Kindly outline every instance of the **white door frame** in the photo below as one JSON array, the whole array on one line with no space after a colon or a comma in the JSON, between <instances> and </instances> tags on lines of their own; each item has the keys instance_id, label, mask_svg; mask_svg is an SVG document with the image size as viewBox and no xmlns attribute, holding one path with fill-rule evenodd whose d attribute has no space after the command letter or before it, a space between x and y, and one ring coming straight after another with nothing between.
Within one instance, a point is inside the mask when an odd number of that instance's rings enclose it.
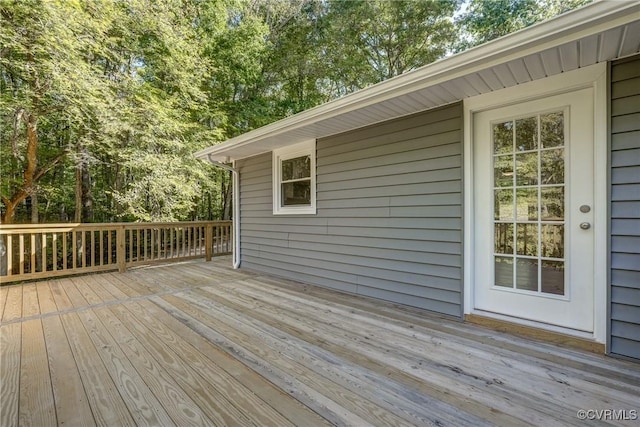
<instances>
[{"instance_id":1,"label":"white door frame","mask_svg":"<svg viewBox=\"0 0 640 427\"><path fill-rule=\"evenodd\" d=\"M473 190L474 164L472 139L473 133L473 113L518 103L528 100L541 98L589 87L594 88L594 193L593 228L595 249L594 258L597 262L594 265L594 334L577 335L602 343L606 343L607 305L607 252L608 246L607 227L607 114L606 63L602 63L539 80L473 97L464 100L464 282L464 314L474 313L474 285L475 281L474 260L475 236L474 197ZM541 327L541 324L518 319L508 318L508 320L524 324ZM563 329L545 326L546 329L577 334Z\"/></svg>"}]
</instances>

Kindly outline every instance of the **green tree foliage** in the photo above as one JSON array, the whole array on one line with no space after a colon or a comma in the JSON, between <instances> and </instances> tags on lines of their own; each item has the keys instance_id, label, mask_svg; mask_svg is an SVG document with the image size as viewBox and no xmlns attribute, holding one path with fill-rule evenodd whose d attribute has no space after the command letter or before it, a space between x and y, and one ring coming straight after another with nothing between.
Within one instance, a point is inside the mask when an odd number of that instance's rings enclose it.
<instances>
[{"instance_id":1,"label":"green tree foliage","mask_svg":"<svg viewBox=\"0 0 640 427\"><path fill-rule=\"evenodd\" d=\"M0 52L0 114L2 118L0 133L2 140L2 176L1 193L4 206L2 222L12 222L17 208L26 198L36 193L40 181L50 170L63 161L74 145L80 144L96 131L95 120L110 98L108 84L99 78L99 74L90 58L96 55L96 30L85 23L90 22L92 10L83 9L77 4L62 2L16 1L3 3L0 7Z\"/></svg>"},{"instance_id":2,"label":"green tree foliage","mask_svg":"<svg viewBox=\"0 0 640 427\"><path fill-rule=\"evenodd\" d=\"M584 5L593 0L471 0L467 5L466 11L458 17L457 23L460 27L461 36L456 49L460 51L508 34L536 23Z\"/></svg>"},{"instance_id":3,"label":"green tree foliage","mask_svg":"<svg viewBox=\"0 0 640 427\"><path fill-rule=\"evenodd\" d=\"M32 0L3 2L0 7L2 45L0 111L2 115L2 180L3 222L11 222L18 206L38 194L55 203L59 214L44 219L71 219L66 213L75 210L74 220L170 220L188 217L203 186L215 191L213 170L192 158L193 150L215 143L221 135L199 121L206 109L207 94L201 89L209 68L192 24L194 11L179 1L81 2Z\"/></svg>"},{"instance_id":4,"label":"green tree foliage","mask_svg":"<svg viewBox=\"0 0 640 427\"><path fill-rule=\"evenodd\" d=\"M2 222L113 221L160 221L229 218L231 201L229 173L192 158L197 150L442 58L457 49L487 41L582 4L588 0L471 0L468 4L458 0L126 0L0 0L0 186ZM464 3L468 9L458 13Z\"/></svg>"},{"instance_id":5,"label":"green tree foliage","mask_svg":"<svg viewBox=\"0 0 640 427\"><path fill-rule=\"evenodd\" d=\"M453 15L462 1L456 0L399 0L395 1L375 0L334 0L328 2L329 8L326 18L328 22L329 44L327 51L328 62L333 66L332 78L342 84L338 94L349 92L403 73L434 61L444 56L456 40L456 33L452 20Z\"/></svg>"}]
</instances>

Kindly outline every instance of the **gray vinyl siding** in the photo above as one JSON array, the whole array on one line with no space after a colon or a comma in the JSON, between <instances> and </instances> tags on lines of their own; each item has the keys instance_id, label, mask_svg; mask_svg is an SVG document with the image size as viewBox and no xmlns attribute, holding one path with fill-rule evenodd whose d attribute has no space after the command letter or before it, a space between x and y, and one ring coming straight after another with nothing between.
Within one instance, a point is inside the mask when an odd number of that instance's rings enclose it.
<instances>
[{"instance_id":1,"label":"gray vinyl siding","mask_svg":"<svg viewBox=\"0 0 640 427\"><path fill-rule=\"evenodd\" d=\"M610 210L611 248L610 329L610 352L616 354L640 359L640 55L628 60L616 61L611 66L611 151L610 155L611 173L611 199Z\"/></svg>"},{"instance_id":2,"label":"gray vinyl siding","mask_svg":"<svg viewBox=\"0 0 640 427\"><path fill-rule=\"evenodd\" d=\"M462 151L462 104L453 105L353 131L317 141L317 215L277 216L272 215L272 155L265 154L237 162L241 177L241 259L243 267L299 281L421 308L456 317L462 316Z\"/></svg>"}]
</instances>

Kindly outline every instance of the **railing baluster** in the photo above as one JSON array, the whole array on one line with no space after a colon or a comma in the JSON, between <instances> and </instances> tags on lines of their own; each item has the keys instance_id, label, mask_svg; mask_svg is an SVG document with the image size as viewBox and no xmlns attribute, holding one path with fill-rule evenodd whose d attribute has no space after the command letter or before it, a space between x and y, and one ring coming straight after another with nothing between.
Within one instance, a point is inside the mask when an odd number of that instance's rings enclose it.
<instances>
[{"instance_id":1,"label":"railing baluster","mask_svg":"<svg viewBox=\"0 0 640 427\"><path fill-rule=\"evenodd\" d=\"M7 275L12 277L13 273L13 236L11 235L7 235Z\"/></svg>"},{"instance_id":2,"label":"railing baluster","mask_svg":"<svg viewBox=\"0 0 640 427\"><path fill-rule=\"evenodd\" d=\"M155 259L155 252L154 254L155 248L155 229L151 228L150 230L151 238L150 250L151 254L150 259L153 260Z\"/></svg>"},{"instance_id":3,"label":"railing baluster","mask_svg":"<svg viewBox=\"0 0 640 427\"><path fill-rule=\"evenodd\" d=\"M81 250L80 252L81 256L80 263L80 267L86 267L87 256L86 251L87 251L86 246L86 235L85 231L81 231Z\"/></svg>"},{"instance_id":4,"label":"railing baluster","mask_svg":"<svg viewBox=\"0 0 640 427\"><path fill-rule=\"evenodd\" d=\"M134 245L133 247L134 241L134 234L135 230L129 229L127 235L128 233L129 243L129 248L127 262L133 262L134 254Z\"/></svg>"},{"instance_id":5,"label":"railing baluster","mask_svg":"<svg viewBox=\"0 0 640 427\"><path fill-rule=\"evenodd\" d=\"M53 271L57 271L57 234L55 231L52 235L52 251Z\"/></svg>"},{"instance_id":6,"label":"railing baluster","mask_svg":"<svg viewBox=\"0 0 640 427\"><path fill-rule=\"evenodd\" d=\"M91 263L90 267L92 267L96 266L95 259L96 246L95 243L95 231L93 230L90 231L91 235Z\"/></svg>"},{"instance_id":7,"label":"railing baluster","mask_svg":"<svg viewBox=\"0 0 640 427\"><path fill-rule=\"evenodd\" d=\"M167 231L164 227L160 229L162 236L162 240L161 238L162 244L162 259L166 259L167 258L168 244L168 236Z\"/></svg>"},{"instance_id":8,"label":"railing baluster","mask_svg":"<svg viewBox=\"0 0 640 427\"><path fill-rule=\"evenodd\" d=\"M211 261L212 257L213 235L213 230L214 226L208 224L205 228L205 257L206 261Z\"/></svg>"},{"instance_id":9,"label":"railing baluster","mask_svg":"<svg viewBox=\"0 0 640 427\"><path fill-rule=\"evenodd\" d=\"M72 259L72 265L71 269L75 269L77 265L77 238L76 231L71 232L72 243L71 241Z\"/></svg>"},{"instance_id":10,"label":"railing baluster","mask_svg":"<svg viewBox=\"0 0 640 427\"><path fill-rule=\"evenodd\" d=\"M173 258L174 254L174 232L173 234L174 229L171 227L167 230L169 230L169 240L170 250L170 254L169 258Z\"/></svg>"},{"instance_id":11,"label":"railing baluster","mask_svg":"<svg viewBox=\"0 0 640 427\"><path fill-rule=\"evenodd\" d=\"M126 269L126 232L124 226L117 228L116 241L116 254L119 272L124 272Z\"/></svg>"},{"instance_id":12,"label":"railing baluster","mask_svg":"<svg viewBox=\"0 0 640 427\"><path fill-rule=\"evenodd\" d=\"M191 256L190 240L189 235L190 237L191 227L187 226L185 226L185 232L184 230L185 240L184 245L185 249L185 253L184 256L189 257Z\"/></svg>"},{"instance_id":13,"label":"railing baluster","mask_svg":"<svg viewBox=\"0 0 640 427\"><path fill-rule=\"evenodd\" d=\"M36 272L36 237L35 233L31 233L30 236L30 266L29 270L31 274Z\"/></svg>"},{"instance_id":14,"label":"railing baluster","mask_svg":"<svg viewBox=\"0 0 640 427\"><path fill-rule=\"evenodd\" d=\"M136 261L140 261L141 253L140 248L141 250L140 237L141 233L139 232L142 230L138 229L136 231Z\"/></svg>"},{"instance_id":15,"label":"railing baluster","mask_svg":"<svg viewBox=\"0 0 640 427\"><path fill-rule=\"evenodd\" d=\"M41 252L41 271L46 273L47 269L47 263L48 259L47 250L47 237L46 233L43 232L41 236L42 245Z\"/></svg>"},{"instance_id":16,"label":"railing baluster","mask_svg":"<svg viewBox=\"0 0 640 427\"><path fill-rule=\"evenodd\" d=\"M68 257L67 251L68 247L67 236L67 231L63 232L63 254L62 252L63 260L63 270L67 270L68 266L68 261L67 263Z\"/></svg>"},{"instance_id":17,"label":"railing baluster","mask_svg":"<svg viewBox=\"0 0 640 427\"><path fill-rule=\"evenodd\" d=\"M104 255L106 259L106 265L110 265L114 262L113 261L112 230L107 230L106 233L106 246L105 250Z\"/></svg>"},{"instance_id":18,"label":"railing baluster","mask_svg":"<svg viewBox=\"0 0 640 427\"><path fill-rule=\"evenodd\" d=\"M194 246L194 251L196 255L200 255L200 227L196 226L194 230L194 241L195 239Z\"/></svg>"},{"instance_id":19,"label":"railing baluster","mask_svg":"<svg viewBox=\"0 0 640 427\"><path fill-rule=\"evenodd\" d=\"M19 274L22 275L24 274L24 234L21 233L19 236Z\"/></svg>"},{"instance_id":20,"label":"railing baluster","mask_svg":"<svg viewBox=\"0 0 640 427\"><path fill-rule=\"evenodd\" d=\"M171 235L173 240L172 249L172 258L175 258L179 256L179 229L176 227L172 227Z\"/></svg>"},{"instance_id":21,"label":"railing baluster","mask_svg":"<svg viewBox=\"0 0 640 427\"><path fill-rule=\"evenodd\" d=\"M102 266L104 265L104 230L98 230L99 240L99 255L100 253L99 261L99 265Z\"/></svg>"},{"instance_id":22,"label":"railing baluster","mask_svg":"<svg viewBox=\"0 0 640 427\"><path fill-rule=\"evenodd\" d=\"M186 246L185 248L186 241L185 237L186 227L182 227L182 257L186 257L187 256L186 251Z\"/></svg>"}]
</instances>

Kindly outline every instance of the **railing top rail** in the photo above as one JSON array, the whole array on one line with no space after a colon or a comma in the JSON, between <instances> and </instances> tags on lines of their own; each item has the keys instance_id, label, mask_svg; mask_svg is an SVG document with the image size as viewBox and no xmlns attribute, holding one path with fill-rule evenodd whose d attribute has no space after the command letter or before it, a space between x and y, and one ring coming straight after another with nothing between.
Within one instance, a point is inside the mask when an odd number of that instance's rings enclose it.
<instances>
[{"instance_id":1,"label":"railing top rail","mask_svg":"<svg viewBox=\"0 0 640 427\"><path fill-rule=\"evenodd\" d=\"M89 231L94 230L104 230L122 228L122 227L132 229L158 227L177 227L215 225L228 225L233 222L225 219L218 221L192 221L170 222L147 222L125 223L60 223L38 224L0 224L0 233L16 232L17 231L35 231L39 232L46 231L70 231L80 229L84 229Z\"/></svg>"}]
</instances>

